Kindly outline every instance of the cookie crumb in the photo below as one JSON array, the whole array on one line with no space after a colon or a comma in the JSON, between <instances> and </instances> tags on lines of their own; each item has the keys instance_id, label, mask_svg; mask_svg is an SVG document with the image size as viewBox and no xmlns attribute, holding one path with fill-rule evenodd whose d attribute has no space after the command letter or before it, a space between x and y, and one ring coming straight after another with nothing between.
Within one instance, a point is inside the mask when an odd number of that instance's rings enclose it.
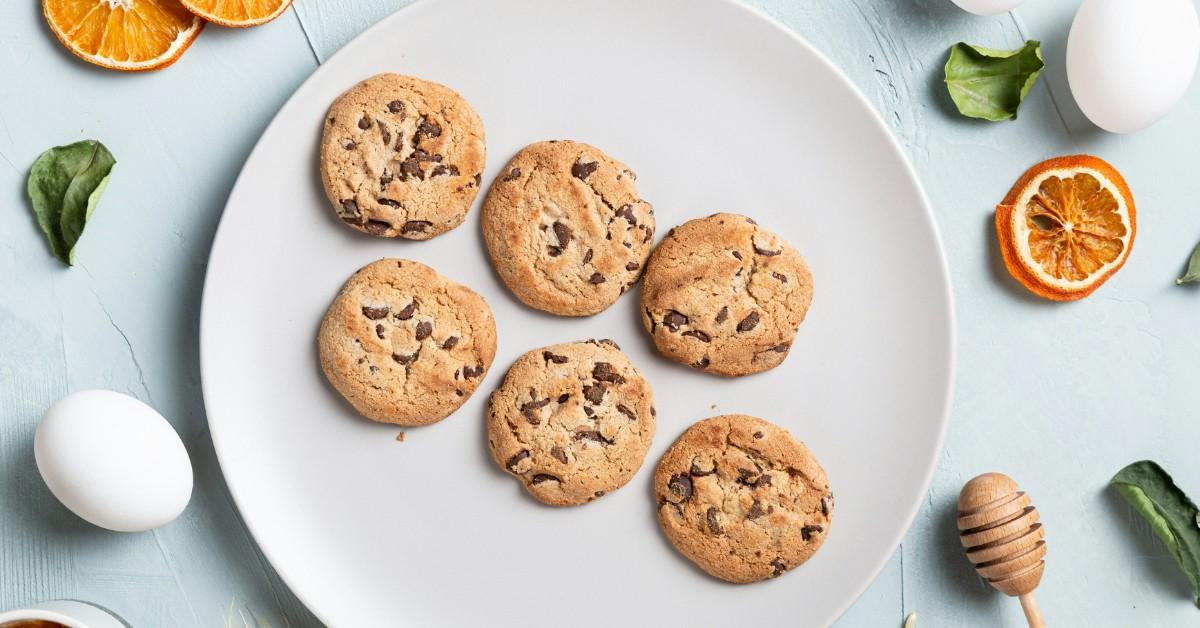
<instances>
[{"instance_id":1,"label":"cookie crumb","mask_svg":"<svg viewBox=\"0 0 1200 628\"><path fill-rule=\"evenodd\" d=\"M397 435L396 437L396 441L400 442L404 442L405 440L405 436L406 436L404 431L400 431Z\"/></svg>"}]
</instances>

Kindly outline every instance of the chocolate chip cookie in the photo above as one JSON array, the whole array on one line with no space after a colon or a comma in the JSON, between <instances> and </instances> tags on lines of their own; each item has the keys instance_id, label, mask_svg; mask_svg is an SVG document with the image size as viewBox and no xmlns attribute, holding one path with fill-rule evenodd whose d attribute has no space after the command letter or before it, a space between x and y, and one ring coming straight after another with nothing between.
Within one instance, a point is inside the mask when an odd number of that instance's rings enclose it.
<instances>
[{"instance_id":1,"label":"chocolate chip cookie","mask_svg":"<svg viewBox=\"0 0 1200 628\"><path fill-rule=\"evenodd\" d=\"M496 350L496 332L493 314L484 299L471 290L444 277L428 266L410 260L382 259L359 269L345 284L327 312L318 332L319 361L327 379L362 415L374 421L409 426L432 424L454 412L472 395L488 371Z\"/></svg>"},{"instance_id":2,"label":"chocolate chip cookie","mask_svg":"<svg viewBox=\"0 0 1200 628\"><path fill-rule=\"evenodd\" d=\"M641 296L642 320L660 353L671 359L698 369L728 376L746 375L773 368L785 359L813 298L813 280L810 270L798 252L777 235L757 225L752 219L736 214L720 213L687 222L671 230L656 248L647 265Z\"/></svg>"},{"instance_id":3,"label":"chocolate chip cookie","mask_svg":"<svg viewBox=\"0 0 1200 628\"><path fill-rule=\"evenodd\" d=\"M549 346L525 353L513 364L500 387L491 396L488 415L488 438L493 458L500 467L517 478L537 500L553 506L582 505L626 485L641 466L655 431L655 412L651 387L612 340L591 340Z\"/></svg>"},{"instance_id":4,"label":"chocolate chip cookie","mask_svg":"<svg viewBox=\"0 0 1200 628\"><path fill-rule=\"evenodd\" d=\"M505 166L489 191L482 209L483 234L495 269L512 292L529 307L564 316L584 316L598 313L611 305L638 280L650 250L655 227L653 208L637 194L634 171L590 145L569 141L545 141L526 146Z\"/></svg>"},{"instance_id":5,"label":"chocolate chip cookie","mask_svg":"<svg viewBox=\"0 0 1200 628\"><path fill-rule=\"evenodd\" d=\"M461 225L479 190L485 159L484 131L479 116L459 94L444 85L391 73L376 75L354 86L334 101L326 117L321 145L320 168L325 191L338 217L353 228L376 236L426 240Z\"/></svg>"},{"instance_id":6,"label":"chocolate chip cookie","mask_svg":"<svg viewBox=\"0 0 1200 628\"><path fill-rule=\"evenodd\" d=\"M676 549L712 576L735 583L748 583L779 576L805 562L819 549L828 533L833 509L833 497L824 471L804 444L794 439L786 430L756 417L733 414L703 420L689 427L665 453L656 470L654 480L660 526Z\"/></svg>"}]
</instances>

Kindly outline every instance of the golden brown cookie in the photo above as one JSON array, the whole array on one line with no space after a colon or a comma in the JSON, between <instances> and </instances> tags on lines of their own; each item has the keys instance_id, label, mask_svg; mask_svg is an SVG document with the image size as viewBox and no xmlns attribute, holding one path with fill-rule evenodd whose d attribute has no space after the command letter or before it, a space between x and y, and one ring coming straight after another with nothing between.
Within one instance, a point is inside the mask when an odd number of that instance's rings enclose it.
<instances>
[{"instance_id":1,"label":"golden brown cookie","mask_svg":"<svg viewBox=\"0 0 1200 628\"><path fill-rule=\"evenodd\" d=\"M748 583L778 576L804 563L820 548L829 530L834 501L824 472L807 447L782 428L756 417L732 414L705 419L689 427L665 453L656 469L654 483L660 527L675 548L709 574L734 583Z\"/></svg>"},{"instance_id":2,"label":"golden brown cookie","mask_svg":"<svg viewBox=\"0 0 1200 628\"><path fill-rule=\"evenodd\" d=\"M546 346L524 354L513 364L500 387L491 395L488 417L488 439L494 460L500 467L520 480L532 496L544 503L556 506L584 504L626 485L641 466L655 431L655 412L651 387L612 340L592 340Z\"/></svg>"},{"instance_id":3,"label":"golden brown cookie","mask_svg":"<svg viewBox=\"0 0 1200 628\"><path fill-rule=\"evenodd\" d=\"M719 213L682 224L670 231L655 249L647 265L641 294L642 320L660 353L671 359L698 369L728 376L746 375L774 368L786 358L798 328L806 316L813 294L813 277L801 255L783 239L740 214Z\"/></svg>"},{"instance_id":4,"label":"golden brown cookie","mask_svg":"<svg viewBox=\"0 0 1200 628\"><path fill-rule=\"evenodd\" d=\"M435 423L452 413L468 399L486 375L496 351L496 330L492 313L484 299L471 290L444 277L428 266L410 260L382 259L359 269L345 284L327 312L318 332L319 362L328 381L364 416L375 421L411 426Z\"/></svg>"},{"instance_id":5,"label":"golden brown cookie","mask_svg":"<svg viewBox=\"0 0 1200 628\"><path fill-rule=\"evenodd\" d=\"M320 169L325 191L338 217L353 228L376 236L426 240L461 225L478 192L485 161L484 129L478 115L460 95L444 85L396 74L379 74L352 87L332 104L325 120L320 159Z\"/></svg>"},{"instance_id":6,"label":"golden brown cookie","mask_svg":"<svg viewBox=\"0 0 1200 628\"><path fill-rule=\"evenodd\" d=\"M569 141L545 141L526 146L503 169L489 191L482 209L482 230L495 269L510 290L524 303L536 309L564 316L586 316L605 310L637 281L650 250L655 227L653 208L638 195L635 183L636 175L627 167L591 145Z\"/></svg>"}]
</instances>

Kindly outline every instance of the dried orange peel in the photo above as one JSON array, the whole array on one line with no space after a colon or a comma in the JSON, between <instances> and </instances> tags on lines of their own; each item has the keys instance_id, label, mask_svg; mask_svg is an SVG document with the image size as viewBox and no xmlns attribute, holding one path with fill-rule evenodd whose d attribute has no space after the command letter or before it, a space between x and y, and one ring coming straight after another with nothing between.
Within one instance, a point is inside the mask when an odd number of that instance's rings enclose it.
<instances>
[{"instance_id":1,"label":"dried orange peel","mask_svg":"<svg viewBox=\"0 0 1200 628\"><path fill-rule=\"evenodd\" d=\"M260 25L275 19L285 11L292 4L292 0L182 0L183 4L192 12L208 21L227 27L242 28Z\"/></svg>"},{"instance_id":2,"label":"dried orange peel","mask_svg":"<svg viewBox=\"0 0 1200 628\"><path fill-rule=\"evenodd\" d=\"M1051 159L1033 166L1019 179L1002 202L996 207L995 222L1003 260L1011 275L1033 293L1054 301L1071 301L1087 297L1123 266L1132 248L1136 232L1136 210L1133 197L1124 179L1116 169L1100 158L1088 155L1076 155Z\"/></svg>"},{"instance_id":3,"label":"dried orange peel","mask_svg":"<svg viewBox=\"0 0 1200 628\"><path fill-rule=\"evenodd\" d=\"M145 71L161 69L174 63L191 44L205 25L204 21L190 12L177 0L42 0L43 14L52 32L65 47L81 59L106 68L123 71Z\"/></svg>"}]
</instances>

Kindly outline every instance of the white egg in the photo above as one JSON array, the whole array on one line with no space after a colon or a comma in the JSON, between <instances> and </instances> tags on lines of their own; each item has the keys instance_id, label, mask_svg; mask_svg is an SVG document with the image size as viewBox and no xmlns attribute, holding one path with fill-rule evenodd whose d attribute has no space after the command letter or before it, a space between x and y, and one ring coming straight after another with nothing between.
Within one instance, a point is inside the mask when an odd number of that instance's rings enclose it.
<instances>
[{"instance_id":1,"label":"white egg","mask_svg":"<svg viewBox=\"0 0 1200 628\"><path fill-rule=\"evenodd\" d=\"M1081 110L1097 126L1114 133L1130 133L1149 126L1168 113L1186 92L1194 74L1200 54L1200 22L1192 0L1084 0L1074 19L1069 36L1067 50L1067 72L1071 90Z\"/></svg>"},{"instance_id":2,"label":"white egg","mask_svg":"<svg viewBox=\"0 0 1200 628\"><path fill-rule=\"evenodd\" d=\"M128 532L148 530L168 523L180 514L189 501L193 483L192 467L182 441L167 421L151 407L133 397L106 390L85 390L70 395L52 405L46 412L36 432L34 444L36 464L49 489L65 506L85 520L106 529Z\"/></svg>"},{"instance_id":3,"label":"white egg","mask_svg":"<svg viewBox=\"0 0 1200 628\"><path fill-rule=\"evenodd\" d=\"M953 2L961 8L969 12L979 15L994 15L1006 12L1016 8L1022 4L1024 0L953 0Z\"/></svg>"}]
</instances>

